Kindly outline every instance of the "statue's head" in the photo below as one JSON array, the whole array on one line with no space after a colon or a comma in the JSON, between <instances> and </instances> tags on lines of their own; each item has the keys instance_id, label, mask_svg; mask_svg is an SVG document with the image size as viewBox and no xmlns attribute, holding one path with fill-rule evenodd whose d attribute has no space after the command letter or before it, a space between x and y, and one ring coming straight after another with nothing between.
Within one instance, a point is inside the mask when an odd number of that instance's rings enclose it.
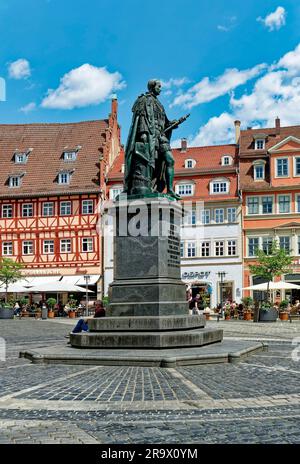
<instances>
[{"instance_id":1,"label":"statue's head","mask_svg":"<svg viewBox=\"0 0 300 464\"><path fill-rule=\"evenodd\" d=\"M147 85L149 92L155 94L155 95L159 95L161 91L161 82L159 80L155 79L150 79L152 80L149 80Z\"/></svg>"}]
</instances>

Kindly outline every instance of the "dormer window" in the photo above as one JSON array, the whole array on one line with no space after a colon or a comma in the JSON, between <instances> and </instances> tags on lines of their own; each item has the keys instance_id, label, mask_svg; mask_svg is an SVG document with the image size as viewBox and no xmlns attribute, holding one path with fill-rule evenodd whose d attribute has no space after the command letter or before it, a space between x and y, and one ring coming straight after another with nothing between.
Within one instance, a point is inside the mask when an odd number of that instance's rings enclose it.
<instances>
[{"instance_id":1,"label":"dormer window","mask_svg":"<svg viewBox=\"0 0 300 464\"><path fill-rule=\"evenodd\" d=\"M196 161L192 159L189 159L185 160L185 168L191 169L189 168L194 168L196 164Z\"/></svg>"},{"instance_id":2,"label":"dormer window","mask_svg":"<svg viewBox=\"0 0 300 464\"><path fill-rule=\"evenodd\" d=\"M210 194L227 194L229 193L230 181L226 178L218 178L220 179L215 179L210 182Z\"/></svg>"},{"instance_id":3,"label":"dormer window","mask_svg":"<svg viewBox=\"0 0 300 464\"><path fill-rule=\"evenodd\" d=\"M258 150L263 150L265 147L265 140L263 139L259 139L255 140L255 149Z\"/></svg>"},{"instance_id":4,"label":"dormer window","mask_svg":"<svg viewBox=\"0 0 300 464\"><path fill-rule=\"evenodd\" d=\"M227 166L232 165L233 159L230 155L224 155L221 160L222 167L223 166Z\"/></svg>"},{"instance_id":5,"label":"dormer window","mask_svg":"<svg viewBox=\"0 0 300 464\"><path fill-rule=\"evenodd\" d=\"M20 187L21 183L21 181L22 175L13 175L9 177L9 187L14 188Z\"/></svg>"},{"instance_id":6,"label":"dormer window","mask_svg":"<svg viewBox=\"0 0 300 464\"><path fill-rule=\"evenodd\" d=\"M65 171L67 172L62 171L64 172L60 172L58 176L58 183L61 184L69 184L70 182L70 172Z\"/></svg>"},{"instance_id":7,"label":"dormer window","mask_svg":"<svg viewBox=\"0 0 300 464\"><path fill-rule=\"evenodd\" d=\"M267 163L263 160L257 160L253 162L254 178L255 181L265 180L265 165Z\"/></svg>"},{"instance_id":8,"label":"dormer window","mask_svg":"<svg viewBox=\"0 0 300 464\"><path fill-rule=\"evenodd\" d=\"M15 163L18 164L25 164L27 161L28 154L26 153L15 153Z\"/></svg>"},{"instance_id":9,"label":"dormer window","mask_svg":"<svg viewBox=\"0 0 300 464\"><path fill-rule=\"evenodd\" d=\"M63 157L64 161L70 162L71 161L75 161L77 157L77 151L75 150L71 151L66 151L63 153Z\"/></svg>"}]
</instances>

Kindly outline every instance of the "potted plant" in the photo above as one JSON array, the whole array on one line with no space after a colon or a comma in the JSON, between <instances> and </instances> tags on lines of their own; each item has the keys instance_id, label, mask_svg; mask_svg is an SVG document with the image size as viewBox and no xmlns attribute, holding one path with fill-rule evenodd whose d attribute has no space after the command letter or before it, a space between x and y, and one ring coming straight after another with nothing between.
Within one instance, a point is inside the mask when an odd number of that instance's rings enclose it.
<instances>
[{"instance_id":1,"label":"potted plant","mask_svg":"<svg viewBox=\"0 0 300 464\"><path fill-rule=\"evenodd\" d=\"M272 300L269 289L269 283L276 277L280 277L284 274L288 273L293 262L292 258L289 254L289 252L279 246L275 239L272 243L271 248L267 251L256 249L256 252L258 264L254 265L249 265L250 272L255 276L261 277L268 282L267 289L267 299L266 303L271 303ZM258 320L261 322L276 322L278 314L276 309L272 307L272 303L269 310L263 309L262 304L260 309L268 314L263 315L259 314Z\"/></svg>"},{"instance_id":2,"label":"potted plant","mask_svg":"<svg viewBox=\"0 0 300 464\"><path fill-rule=\"evenodd\" d=\"M263 301L261 304L259 312L259 322L273 322L277 320L278 314L276 307L275 307L268 301Z\"/></svg>"},{"instance_id":3,"label":"potted plant","mask_svg":"<svg viewBox=\"0 0 300 464\"><path fill-rule=\"evenodd\" d=\"M288 300L283 300L280 302L279 309L279 316L280 320L288 320L288 313L287 309L289 302Z\"/></svg>"},{"instance_id":4,"label":"potted plant","mask_svg":"<svg viewBox=\"0 0 300 464\"><path fill-rule=\"evenodd\" d=\"M76 314L75 310L77 306L77 300L76 300L72 298L71 298L68 303L69 304L69 308L70 308L68 312L69 319L70 318L75 318Z\"/></svg>"},{"instance_id":5,"label":"potted plant","mask_svg":"<svg viewBox=\"0 0 300 464\"><path fill-rule=\"evenodd\" d=\"M2 257L4 258L0 258L0 284L4 285L5 293L5 300L4 304L0 304L0 319L11 319L14 317L14 313L13 304L10 302L8 302L8 289L9 285L18 281L23 277L21 271L23 265L12 260L13 259Z\"/></svg>"},{"instance_id":6,"label":"potted plant","mask_svg":"<svg viewBox=\"0 0 300 464\"><path fill-rule=\"evenodd\" d=\"M225 320L230 320L230 307L229 309L226 307L224 312Z\"/></svg>"},{"instance_id":7,"label":"potted plant","mask_svg":"<svg viewBox=\"0 0 300 464\"><path fill-rule=\"evenodd\" d=\"M241 299L245 307L244 311L243 312L243 316L244 320L251 320L251 307L253 304L253 298L251 297L245 297Z\"/></svg>"},{"instance_id":8,"label":"potted plant","mask_svg":"<svg viewBox=\"0 0 300 464\"><path fill-rule=\"evenodd\" d=\"M56 299L54 298L48 298L46 302L49 309L48 310L48 318L54 318L54 310L53 312L54 307L56 304Z\"/></svg>"}]
</instances>

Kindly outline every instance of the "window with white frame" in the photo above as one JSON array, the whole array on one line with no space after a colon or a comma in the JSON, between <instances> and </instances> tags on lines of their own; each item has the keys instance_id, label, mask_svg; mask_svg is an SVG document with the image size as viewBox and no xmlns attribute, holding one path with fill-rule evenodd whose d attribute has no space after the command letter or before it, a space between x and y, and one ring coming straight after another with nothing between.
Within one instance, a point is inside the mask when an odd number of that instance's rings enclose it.
<instances>
[{"instance_id":1,"label":"window with white frame","mask_svg":"<svg viewBox=\"0 0 300 464\"><path fill-rule=\"evenodd\" d=\"M205 209L201 211L201 220L202 224L209 224L210 222L210 211L209 209Z\"/></svg>"},{"instance_id":2,"label":"window with white frame","mask_svg":"<svg viewBox=\"0 0 300 464\"><path fill-rule=\"evenodd\" d=\"M70 182L70 172L61 172L60 174L59 172L58 179L58 183L61 184L69 184Z\"/></svg>"},{"instance_id":3,"label":"window with white frame","mask_svg":"<svg viewBox=\"0 0 300 464\"><path fill-rule=\"evenodd\" d=\"M256 139L255 142L255 149L258 150L263 150L265 147L265 139Z\"/></svg>"},{"instance_id":4,"label":"window with white frame","mask_svg":"<svg viewBox=\"0 0 300 464\"><path fill-rule=\"evenodd\" d=\"M262 214L272 214L273 212L273 197L271 196L264 196L261 198L262 202Z\"/></svg>"},{"instance_id":5,"label":"window with white frame","mask_svg":"<svg viewBox=\"0 0 300 464\"><path fill-rule=\"evenodd\" d=\"M11 204L6 204L8 205L2 205L2 218L12 218L13 216L13 208Z\"/></svg>"},{"instance_id":6,"label":"window with white frame","mask_svg":"<svg viewBox=\"0 0 300 464\"><path fill-rule=\"evenodd\" d=\"M224 221L224 209L222 208L217 208L219 209L215 209L215 223L223 223Z\"/></svg>"},{"instance_id":7,"label":"window with white frame","mask_svg":"<svg viewBox=\"0 0 300 464\"><path fill-rule=\"evenodd\" d=\"M122 187L112 187L114 188L110 188L110 198L111 200L115 200L118 195L121 194L121 193L123 189Z\"/></svg>"},{"instance_id":8,"label":"window with white frame","mask_svg":"<svg viewBox=\"0 0 300 464\"><path fill-rule=\"evenodd\" d=\"M215 180L210 183L210 193L212 194L216 194L229 193L229 181L223 180Z\"/></svg>"},{"instance_id":9,"label":"window with white frame","mask_svg":"<svg viewBox=\"0 0 300 464\"><path fill-rule=\"evenodd\" d=\"M43 216L54 216L54 203L52 202L44 202L43 205Z\"/></svg>"},{"instance_id":10,"label":"window with white frame","mask_svg":"<svg viewBox=\"0 0 300 464\"><path fill-rule=\"evenodd\" d=\"M22 207L22 217L32 217L33 215L33 204L29 203L27 204L23 204Z\"/></svg>"},{"instance_id":11,"label":"window with white frame","mask_svg":"<svg viewBox=\"0 0 300 464\"><path fill-rule=\"evenodd\" d=\"M185 184L177 184L176 187L176 193L182 196L186 196L193 195L193 184L189 184L187 183Z\"/></svg>"},{"instance_id":12,"label":"window with white frame","mask_svg":"<svg viewBox=\"0 0 300 464\"><path fill-rule=\"evenodd\" d=\"M194 209L189 209L187 212L186 221L185 219L185 224L190 225L195 225L196 223L196 210Z\"/></svg>"},{"instance_id":13,"label":"window with white frame","mask_svg":"<svg viewBox=\"0 0 300 464\"><path fill-rule=\"evenodd\" d=\"M190 257L195 257L196 255L196 243L194 242L188 242L187 247L187 256Z\"/></svg>"},{"instance_id":14,"label":"window with white frame","mask_svg":"<svg viewBox=\"0 0 300 464\"><path fill-rule=\"evenodd\" d=\"M228 256L235 256L237 253L237 241L235 240L228 240L227 245L227 252Z\"/></svg>"},{"instance_id":15,"label":"window with white frame","mask_svg":"<svg viewBox=\"0 0 300 464\"><path fill-rule=\"evenodd\" d=\"M297 195L296 198L296 212L299 212L300 214L300 195Z\"/></svg>"},{"instance_id":16,"label":"window with white frame","mask_svg":"<svg viewBox=\"0 0 300 464\"><path fill-rule=\"evenodd\" d=\"M252 237L248 238L248 255L249 257L253 257L256 256L257 249L259 248L259 238L257 237Z\"/></svg>"},{"instance_id":17,"label":"window with white frame","mask_svg":"<svg viewBox=\"0 0 300 464\"><path fill-rule=\"evenodd\" d=\"M294 162L294 175L296 176L300 176L300 157L295 157Z\"/></svg>"},{"instance_id":18,"label":"window with white frame","mask_svg":"<svg viewBox=\"0 0 300 464\"><path fill-rule=\"evenodd\" d=\"M289 253L290 251L290 236L280 236L279 239L279 247Z\"/></svg>"},{"instance_id":19,"label":"window with white frame","mask_svg":"<svg viewBox=\"0 0 300 464\"><path fill-rule=\"evenodd\" d=\"M270 255L272 250L272 245L273 241L272 237L263 237L262 240L262 250L263 250L265 254Z\"/></svg>"},{"instance_id":20,"label":"window with white frame","mask_svg":"<svg viewBox=\"0 0 300 464\"><path fill-rule=\"evenodd\" d=\"M21 176L10 176L9 179L9 187L13 188L20 187L21 183Z\"/></svg>"},{"instance_id":21,"label":"window with white frame","mask_svg":"<svg viewBox=\"0 0 300 464\"><path fill-rule=\"evenodd\" d=\"M69 152L65 152L63 153L63 157L64 161L75 161L77 157L77 152L75 151L71 151Z\"/></svg>"},{"instance_id":22,"label":"window with white frame","mask_svg":"<svg viewBox=\"0 0 300 464\"><path fill-rule=\"evenodd\" d=\"M60 203L60 215L64 216L67 215L71 215L71 201L64 201Z\"/></svg>"},{"instance_id":23,"label":"window with white frame","mask_svg":"<svg viewBox=\"0 0 300 464\"><path fill-rule=\"evenodd\" d=\"M196 161L192 159L188 159L186 160L185 161L185 168L194 168L196 164Z\"/></svg>"},{"instance_id":24,"label":"window with white frame","mask_svg":"<svg viewBox=\"0 0 300 464\"><path fill-rule=\"evenodd\" d=\"M210 255L210 242L208 241L206 241L201 243L201 256L204 257L209 257Z\"/></svg>"},{"instance_id":25,"label":"window with white frame","mask_svg":"<svg viewBox=\"0 0 300 464\"><path fill-rule=\"evenodd\" d=\"M281 213L290 213L291 209L291 199L290 195L278 195L278 212Z\"/></svg>"},{"instance_id":26,"label":"window with white frame","mask_svg":"<svg viewBox=\"0 0 300 464\"><path fill-rule=\"evenodd\" d=\"M254 180L258 181L260 180L264 180L265 178L265 162L262 160L258 160L253 163L254 175Z\"/></svg>"},{"instance_id":27,"label":"window with white frame","mask_svg":"<svg viewBox=\"0 0 300 464\"><path fill-rule=\"evenodd\" d=\"M234 207L230 207L232 208L227 208L227 221L230 223L236 222L236 208Z\"/></svg>"},{"instance_id":28,"label":"window with white frame","mask_svg":"<svg viewBox=\"0 0 300 464\"><path fill-rule=\"evenodd\" d=\"M15 156L15 163L18 164L25 164L27 161L27 153L16 153Z\"/></svg>"},{"instance_id":29,"label":"window with white frame","mask_svg":"<svg viewBox=\"0 0 300 464\"><path fill-rule=\"evenodd\" d=\"M60 253L70 253L71 251L71 239L61 239L60 242Z\"/></svg>"},{"instance_id":30,"label":"window with white frame","mask_svg":"<svg viewBox=\"0 0 300 464\"><path fill-rule=\"evenodd\" d=\"M215 244L215 256L224 256L224 241L216 241Z\"/></svg>"},{"instance_id":31,"label":"window with white frame","mask_svg":"<svg viewBox=\"0 0 300 464\"><path fill-rule=\"evenodd\" d=\"M250 215L255 214L259 214L259 197L248 197L247 200L248 214Z\"/></svg>"},{"instance_id":32,"label":"window with white frame","mask_svg":"<svg viewBox=\"0 0 300 464\"><path fill-rule=\"evenodd\" d=\"M221 164L224 166L232 165L233 158L232 157L228 155L224 155L221 159Z\"/></svg>"},{"instance_id":33,"label":"window with white frame","mask_svg":"<svg viewBox=\"0 0 300 464\"><path fill-rule=\"evenodd\" d=\"M180 246L180 257L183 258L184 256L184 243L185 242L181 241Z\"/></svg>"},{"instance_id":34,"label":"window with white frame","mask_svg":"<svg viewBox=\"0 0 300 464\"><path fill-rule=\"evenodd\" d=\"M85 199L87 200L82 200L82 214L93 214L94 210L94 201L90 199Z\"/></svg>"},{"instance_id":35,"label":"window with white frame","mask_svg":"<svg viewBox=\"0 0 300 464\"><path fill-rule=\"evenodd\" d=\"M91 237L87 238L82 238L82 252L92 252L93 250L93 238L89 238Z\"/></svg>"},{"instance_id":36,"label":"window with white frame","mask_svg":"<svg viewBox=\"0 0 300 464\"><path fill-rule=\"evenodd\" d=\"M276 176L279 177L288 177L289 173L288 164L288 159L286 158L277 158L276 161Z\"/></svg>"},{"instance_id":37,"label":"window with white frame","mask_svg":"<svg viewBox=\"0 0 300 464\"><path fill-rule=\"evenodd\" d=\"M9 241L6 241L2 242L2 255L5 256L9 256L13 255L13 242Z\"/></svg>"},{"instance_id":38,"label":"window with white frame","mask_svg":"<svg viewBox=\"0 0 300 464\"><path fill-rule=\"evenodd\" d=\"M53 254L54 252L54 240L44 240L43 245L44 254Z\"/></svg>"},{"instance_id":39,"label":"window with white frame","mask_svg":"<svg viewBox=\"0 0 300 464\"><path fill-rule=\"evenodd\" d=\"M23 255L32 255L33 253L34 248L33 247L33 241L23 241Z\"/></svg>"}]
</instances>

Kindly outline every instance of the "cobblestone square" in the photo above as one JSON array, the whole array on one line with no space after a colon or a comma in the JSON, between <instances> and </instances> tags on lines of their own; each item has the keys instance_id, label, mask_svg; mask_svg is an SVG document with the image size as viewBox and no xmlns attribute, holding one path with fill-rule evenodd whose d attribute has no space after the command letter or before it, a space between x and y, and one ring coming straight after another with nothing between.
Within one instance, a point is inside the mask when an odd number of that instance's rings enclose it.
<instances>
[{"instance_id":1,"label":"cobblestone square","mask_svg":"<svg viewBox=\"0 0 300 464\"><path fill-rule=\"evenodd\" d=\"M163 444L284 443L299 443L300 407L299 382L300 368L296 337L300 337L300 323L277 322L273 324L256 324L244 321L208 322L208 327L218 326L223 329L225 339L248 339L268 342L269 350L252 354L237 364L215 364L164 369L155 367L79 366L31 364L28 360L17 357L20 350L63 345L68 341L65 337L74 321L3 320L0 324L0 336L6 340L7 362L0 362L1 387L0 408L0 443L55 443L142 444L159 443Z\"/></svg>"}]
</instances>

